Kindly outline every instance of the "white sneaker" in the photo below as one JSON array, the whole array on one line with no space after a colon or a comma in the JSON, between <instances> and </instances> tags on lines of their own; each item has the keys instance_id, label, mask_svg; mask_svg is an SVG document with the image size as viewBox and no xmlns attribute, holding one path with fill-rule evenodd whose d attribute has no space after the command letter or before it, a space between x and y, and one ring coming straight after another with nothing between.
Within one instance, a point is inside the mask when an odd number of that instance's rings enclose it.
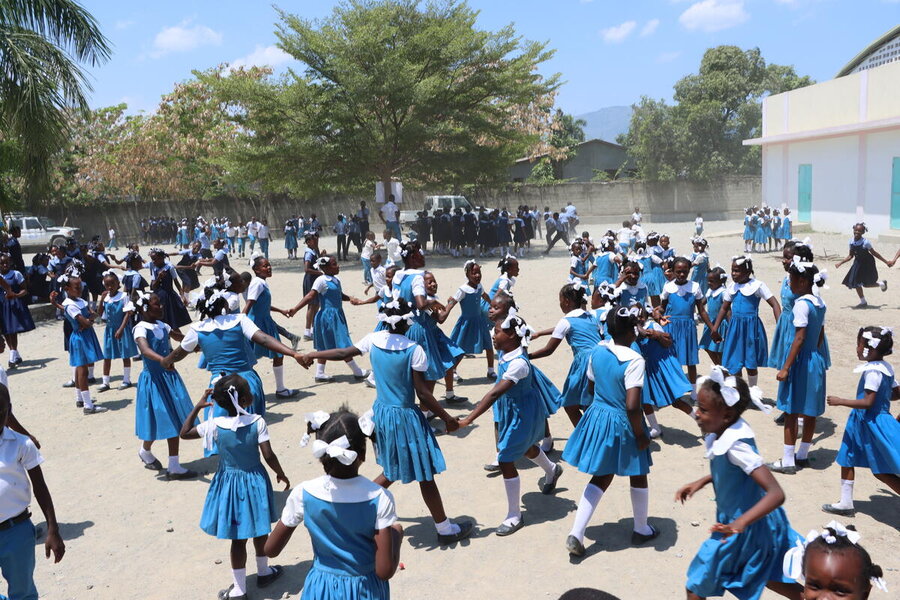
<instances>
[{"instance_id":1,"label":"white sneaker","mask_svg":"<svg viewBox=\"0 0 900 600\"><path fill-rule=\"evenodd\" d=\"M661 429L657 428L651 428L649 432L649 437L652 439L656 439L662 436L662 434Z\"/></svg>"},{"instance_id":2,"label":"white sneaker","mask_svg":"<svg viewBox=\"0 0 900 600\"><path fill-rule=\"evenodd\" d=\"M867 301L866 299L862 299L854 308L867 308Z\"/></svg>"},{"instance_id":3,"label":"white sneaker","mask_svg":"<svg viewBox=\"0 0 900 600\"><path fill-rule=\"evenodd\" d=\"M334 379L334 377L330 375L324 374L326 375L319 375L315 376L314 380L317 382L324 382L322 383L332 382Z\"/></svg>"}]
</instances>

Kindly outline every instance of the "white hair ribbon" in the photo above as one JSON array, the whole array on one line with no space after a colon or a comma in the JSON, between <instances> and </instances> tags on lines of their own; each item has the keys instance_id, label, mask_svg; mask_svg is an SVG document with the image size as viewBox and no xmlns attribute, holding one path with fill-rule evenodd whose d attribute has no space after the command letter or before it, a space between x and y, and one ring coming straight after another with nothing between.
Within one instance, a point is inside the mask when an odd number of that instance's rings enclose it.
<instances>
[{"instance_id":1,"label":"white hair ribbon","mask_svg":"<svg viewBox=\"0 0 900 600\"><path fill-rule=\"evenodd\" d=\"M520 339L520 347L526 347L529 345L530 339L534 331L522 318L517 316L511 309L507 317L501 324L501 329L508 329L512 328Z\"/></svg>"},{"instance_id":2,"label":"white hair ribbon","mask_svg":"<svg viewBox=\"0 0 900 600\"><path fill-rule=\"evenodd\" d=\"M102 272L102 277L104 278L108 276L112 276L117 278L115 279L118 279L118 275L112 270L111 269Z\"/></svg>"},{"instance_id":3,"label":"white hair ribbon","mask_svg":"<svg viewBox=\"0 0 900 600\"><path fill-rule=\"evenodd\" d=\"M337 439L329 443L321 440L315 440L312 446L312 450L314 458L321 458L327 454L328 456L336 459L342 464L348 466L352 464L356 461L358 454L356 451L350 450L350 444L347 436L342 436Z\"/></svg>"},{"instance_id":4,"label":"white hair ribbon","mask_svg":"<svg viewBox=\"0 0 900 600\"><path fill-rule=\"evenodd\" d=\"M617 309L616 315L623 318L632 317L639 318L641 314L641 307L637 304L628 307L622 306Z\"/></svg>"},{"instance_id":5,"label":"white hair ribbon","mask_svg":"<svg viewBox=\"0 0 900 600\"><path fill-rule=\"evenodd\" d=\"M464 270L468 270L469 266L472 265L478 265L477 261L473 259L470 259L465 262L464 266Z\"/></svg>"},{"instance_id":6,"label":"white hair ribbon","mask_svg":"<svg viewBox=\"0 0 900 600\"><path fill-rule=\"evenodd\" d=\"M877 349L880 344L881 339L871 332L865 331L862 335L863 338L867 340L867 345L873 349Z\"/></svg>"},{"instance_id":7,"label":"white hair ribbon","mask_svg":"<svg viewBox=\"0 0 900 600\"><path fill-rule=\"evenodd\" d=\"M740 266L746 263L752 264L752 257L748 254L733 256L732 260L736 265Z\"/></svg>"},{"instance_id":8,"label":"white hair ribbon","mask_svg":"<svg viewBox=\"0 0 900 600\"><path fill-rule=\"evenodd\" d=\"M330 417L330 414L324 411L314 411L316 412L304 414L304 418L308 424L308 428L314 431L318 431L324 423L328 421ZM300 444L301 447L306 447L311 439L309 432L307 432L301 437Z\"/></svg>"},{"instance_id":9,"label":"white hair ribbon","mask_svg":"<svg viewBox=\"0 0 900 600\"><path fill-rule=\"evenodd\" d=\"M792 259L792 265L798 272L803 273L807 270L806 269L815 267L815 264L811 262L805 261L798 255L794 255Z\"/></svg>"},{"instance_id":10,"label":"white hair ribbon","mask_svg":"<svg viewBox=\"0 0 900 600\"><path fill-rule=\"evenodd\" d=\"M891 327L881 327L881 335L884 337L889 335L892 336L893 332L893 328Z\"/></svg>"},{"instance_id":11,"label":"white hair ribbon","mask_svg":"<svg viewBox=\"0 0 900 600\"><path fill-rule=\"evenodd\" d=\"M714 269L722 269L723 271L724 272L719 275L720 280L725 281L726 281L728 277L727 273L725 273L723 268L722 268L720 263L716 263Z\"/></svg>"},{"instance_id":12,"label":"white hair ribbon","mask_svg":"<svg viewBox=\"0 0 900 600\"><path fill-rule=\"evenodd\" d=\"M737 388L737 379L733 376L726 376L723 368L719 366L713 366L709 376L699 378L697 382L699 386L708 379L718 384L720 389L720 393L727 406L732 407L738 403L740 399L740 394ZM752 403L763 412L768 415L772 408L762 402L763 395L761 389L757 386L750 387L750 398Z\"/></svg>"},{"instance_id":13,"label":"white hair ribbon","mask_svg":"<svg viewBox=\"0 0 900 600\"><path fill-rule=\"evenodd\" d=\"M315 269L320 270L330 262L330 256L323 256L318 258L315 262Z\"/></svg>"},{"instance_id":14,"label":"white hair ribbon","mask_svg":"<svg viewBox=\"0 0 900 600\"><path fill-rule=\"evenodd\" d=\"M134 304L139 307L145 307L148 305L150 297L150 293L140 290L136 290Z\"/></svg>"},{"instance_id":15,"label":"white hair ribbon","mask_svg":"<svg viewBox=\"0 0 900 600\"><path fill-rule=\"evenodd\" d=\"M861 539L861 535L857 532L846 528L843 524L836 521L830 521L822 531L811 530L803 540L797 540L795 546L787 551L783 559L783 572L785 576L798 582L803 579L803 565L805 552L808 544L819 538L823 539L827 545L836 543L838 537L843 537L856 546ZM872 577L869 582L882 591L887 592L887 585L881 577Z\"/></svg>"},{"instance_id":16,"label":"white hair ribbon","mask_svg":"<svg viewBox=\"0 0 900 600\"><path fill-rule=\"evenodd\" d=\"M358 418L358 424L362 432L365 436L370 437L374 433L375 425L373 418L374 418L374 411L370 408Z\"/></svg>"}]
</instances>

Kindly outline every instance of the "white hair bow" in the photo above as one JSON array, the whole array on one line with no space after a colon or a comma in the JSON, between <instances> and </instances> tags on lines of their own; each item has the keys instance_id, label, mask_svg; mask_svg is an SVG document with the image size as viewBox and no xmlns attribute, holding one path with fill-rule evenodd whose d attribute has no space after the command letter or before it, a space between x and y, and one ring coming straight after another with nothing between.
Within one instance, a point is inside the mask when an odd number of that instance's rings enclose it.
<instances>
[{"instance_id":1,"label":"white hair bow","mask_svg":"<svg viewBox=\"0 0 900 600\"><path fill-rule=\"evenodd\" d=\"M358 424L362 432L365 436L370 437L374 432L375 426L374 419L374 411L370 408L358 418Z\"/></svg>"},{"instance_id":2,"label":"white hair bow","mask_svg":"<svg viewBox=\"0 0 900 600\"><path fill-rule=\"evenodd\" d=\"M629 307L622 306L617 309L616 315L623 318L632 317L639 318L641 314L641 308L639 304L635 304Z\"/></svg>"},{"instance_id":3,"label":"white hair bow","mask_svg":"<svg viewBox=\"0 0 900 600\"><path fill-rule=\"evenodd\" d=\"M516 335L520 337L520 347L527 347L534 332L532 328L528 326L524 320L515 313L513 309L510 309L509 313L505 320L501 323L501 329L514 329Z\"/></svg>"},{"instance_id":4,"label":"white hair bow","mask_svg":"<svg viewBox=\"0 0 900 600\"><path fill-rule=\"evenodd\" d=\"M733 376L725 376L725 370L720 366L713 366L708 377L700 377L697 382L698 386L703 384L706 380L710 380L718 384L720 389L720 394L728 407L732 407L740 401L740 394L737 388L737 379ZM752 404L768 415L772 408L762 402L762 391L756 385L750 389L750 397Z\"/></svg>"},{"instance_id":5,"label":"white hair bow","mask_svg":"<svg viewBox=\"0 0 900 600\"><path fill-rule=\"evenodd\" d=\"M882 339L878 337L873 333L866 330L862 335L863 338L867 340L867 345L873 349L877 349Z\"/></svg>"},{"instance_id":6,"label":"white hair bow","mask_svg":"<svg viewBox=\"0 0 900 600\"><path fill-rule=\"evenodd\" d=\"M804 273L806 269L815 267L814 263L805 261L798 255L794 255L792 259L792 265L799 273Z\"/></svg>"},{"instance_id":7,"label":"white hair bow","mask_svg":"<svg viewBox=\"0 0 900 600\"><path fill-rule=\"evenodd\" d=\"M477 265L478 263L475 259L470 259L465 262L464 266L464 270L468 269L470 265Z\"/></svg>"},{"instance_id":8,"label":"white hair bow","mask_svg":"<svg viewBox=\"0 0 900 600\"><path fill-rule=\"evenodd\" d=\"M111 269L102 272L102 277L104 278L108 276L112 276L117 278L115 279L118 279L118 275L112 270Z\"/></svg>"},{"instance_id":9,"label":"white hair bow","mask_svg":"<svg viewBox=\"0 0 900 600\"><path fill-rule=\"evenodd\" d=\"M144 307L148 305L150 297L150 294L146 292L139 290L135 291L136 296L134 302L135 305L139 307Z\"/></svg>"},{"instance_id":10,"label":"white hair bow","mask_svg":"<svg viewBox=\"0 0 900 600\"><path fill-rule=\"evenodd\" d=\"M320 270L330 262L330 256L322 256L315 261L315 269Z\"/></svg>"},{"instance_id":11,"label":"white hair bow","mask_svg":"<svg viewBox=\"0 0 900 600\"><path fill-rule=\"evenodd\" d=\"M733 256L732 260L736 265L740 266L746 263L752 264L752 257L748 254Z\"/></svg>"},{"instance_id":12,"label":"white hair bow","mask_svg":"<svg viewBox=\"0 0 900 600\"><path fill-rule=\"evenodd\" d=\"M828 544L833 544L837 542L837 537L843 537L856 546L862 538L858 532L848 529L842 524L836 521L830 521L822 531L810 530L805 539L797 541L794 547L787 551L783 559L783 572L785 576L799 582L803 579L803 564L807 545L820 537ZM869 582L882 591L887 592L887 585L881 577L872 577Z\"/></svg>"},{"instance_id":13,"label":"white hair bow","mask_svg":"<svg viewBox=\"0 0 900 600\"><path fill-rule=\"evenodd\" d=\"M308 424L308 428L314 431L318 431L330 418L330 414L322 410L311 413L305 413L304 418ZM309 432L308 431L301 437L300 444L301 447L306 447L311 439Z\"/></svg>"},{"instance_id":14,"label":"white hair bow","mask_svg":"<svg viewBox=\"0 0 900 600\"><path fill-rule=\"evenodd\" d=\"M236 417L245 416L251 416L239 403L239 396L237 388L233 385L227 388L226 392L236 412ZM203 440L203 449L212 451L215 441L216 426L212 425L205 430ZM231 430L234 431L241 425L240 419L236 418L232 421ZM213 419L213 414L210 410L208 421Z\"/></svg>"},{"instance_id":15,"label":"white hair bow","mask_svg":"<svg viewBox=\"0 0 900 600\"><path fill-rule=\"evenodd\" d=\"M341 464L349 466L356 461L358 454L356 451L350 450L350 444L347 436L342 436L337 439L329 443L321 440L315 440L312 446L312 450L314 458L321 458L327 454L329 456L338 460Z\"/></svg>"}]
</instances>

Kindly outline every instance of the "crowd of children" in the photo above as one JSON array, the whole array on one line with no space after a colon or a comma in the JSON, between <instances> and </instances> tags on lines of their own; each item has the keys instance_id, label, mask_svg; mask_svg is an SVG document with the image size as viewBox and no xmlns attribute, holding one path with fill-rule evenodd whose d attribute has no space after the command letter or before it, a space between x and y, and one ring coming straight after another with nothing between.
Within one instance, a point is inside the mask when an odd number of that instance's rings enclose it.
<instances>
[{"instance_id":1,"label":"crowd of children","mask_svg":"<svg viewBox=\"0 0 900 600\"><path fill-rule=\"evenodd\" d=\"M688 599L723 595L757 599L765 587L787 598L825 598L815 591L841 588L844 597L865 598L883 575L859 543L859 534L834 522L804 538L790 526L784 492L773 474L792 475L808 467L817 421L830 405L851 407L839 451L840 501L822 506L824 512L852 518L856 467L863 468L900 495L900 424L890 413L890 401L900 399L900 388L887 358L893 349L893 331L883 326L860 328L857 338L860 380L855 399L826 395L826 374L832 363L825 328L827 305L821 294L827 275L807 242L791 238L790 210L748 208L744 223L745 255L733 256L727 269L713 263L699 213L688 254L678 254L667 234L644 230L640 213L595 240L586 232L570 243L569 270L559 276L558 304L563 317L553 326L535 331L515 298L514 286L542 214L523 205L515 211L446 210L433 218L422 214L412 236L403 241L387 230L380 245L360 214L337 219L338 255L319 249L319 223L293 219L285 223L285 247L290 259L299 258L299 241L305 242L302 295L291 308L275 308L267 280L272 276L265 220L234 227L226 220L183 222L174 233L178 254L151 247L145 260L135 245L121 260L107 253L99 239L84 248L56 248L35 258L62 317L76 404L86 416L106 411L91 395L94 364L104 362L98 394L111 389L112 362L122 360L122 389L136 386L135 429L142 466L175 481L198 477L180 463L179 440L202 439L204 454L219 456L199 522L206 534L230 541L231 583L218 598L247 598L247 541L253 539L258 587L270 586L284 571L268 561L280 554L301 522L310 534L315 559L304 584L304 599L389 598L389 580L397 569L403 531L389 486L416 482L442 546L469 538L477 530L472 520L448 517L436 477L448 468L436 433L453 433L492 411L497 451L485 468L501 473L508 509L494 532L510 536L526 525L517 460L526 457L542 470L540 493L553 495L567 463L584 484L568 535L559 542L576 559L588 554L584 533L616 475L629 478L633 518L630 544L641 546L661 535L649 518L651 441L665 435L656 413L671 405L694 420L704 438L710 473L677 490L675 499L684 503L710 482L715 486L715 525L688 568L684 588ZM279 516L266 464L288 491L290 482L270 443L264 386L253 365L271 358L276 399L297 397L285 383L284 358L315 369L314 382L327 385L326 361L346 362L356 380L375 389L372 411L307 412L304 438L325 474L294 486ZM0 543L21 552L0 555L11 598L34 598L33 530L27 510L32 489L47 520L47 552L60 561L65 551L35 444L13 416L7 387L0 384L0 468L20 491L0 491ZM11 368L20 364L19 335L35 328L25 301L42 277L17 271L11 254L0 254L0 315ZM782 457L767 463L743 414L754 407L769 412L758 384L761 368L775 368L784 441ZM864 307L864 287L887 287L875 269L875 258L894 266L873 249L862 223L855 225L847 259L854 262L843 284L857 291ZM459 420L445 409L468 401L454 391L462 356L483 354L492 388ZM433 238L433 253L465 257L454 294L442 302L434 274L426 269L426 245ZM339 273L351 240L360 251L364 284L376 293L365 301L346 294ZM194 405L174 365L196 351L210 376L209 387ZM780 250L785 274L777 297L754 273L752 252ZM554 354L564 339L573 350L567 375L558 388L535 363ZM351 338L344 306L378 305L374 332ZM298 338L273 321L272 312L291 318L304 309L312 351L297 351ZM554 461L550 421L561 406L575 429ZM549 246L578 222L573 208L545 216ZM381 474L372 482L359 474L371 441ZM252 273L238 274L228 265L228 254L244 255L249 240ZM497 276L489 287L477 258L497 255ZM770 344L760 312L762 302L771 308L775 333ZM701 348L715 365L707 377L698 372ZM151 452L156 440L167 442L167 466ZM439 326L461 308L449 337ZM214 277L200 285L199 268L213 267ZM102 343L94 328L98 317L106 322ZM141 376L132 381L132 364L141 362ZM371 372L355 362L367 353ZM442 399L434 394L438 380L446 386ZM549 338L541 349L532 345L539 337Z\"/></svg>"}]
</instances>

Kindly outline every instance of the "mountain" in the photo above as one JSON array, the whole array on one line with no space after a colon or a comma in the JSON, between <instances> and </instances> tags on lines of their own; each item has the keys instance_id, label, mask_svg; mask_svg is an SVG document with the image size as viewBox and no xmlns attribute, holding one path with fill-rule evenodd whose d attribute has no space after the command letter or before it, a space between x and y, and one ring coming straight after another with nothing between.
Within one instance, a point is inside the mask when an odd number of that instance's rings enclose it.
<instances>
[{"instance_id":1,"label":"mountain","mask_svg":"<svg viewBox=\"0 0 900 600\"><path fill-rule=\"evenodd\" d=\"M584 128L585 140L599 139L615 143L617 136L628 131L632 112L632 106L612 106L576 116L576 118L585 120L587 124Z\"/></svg>"}]
</instances>

